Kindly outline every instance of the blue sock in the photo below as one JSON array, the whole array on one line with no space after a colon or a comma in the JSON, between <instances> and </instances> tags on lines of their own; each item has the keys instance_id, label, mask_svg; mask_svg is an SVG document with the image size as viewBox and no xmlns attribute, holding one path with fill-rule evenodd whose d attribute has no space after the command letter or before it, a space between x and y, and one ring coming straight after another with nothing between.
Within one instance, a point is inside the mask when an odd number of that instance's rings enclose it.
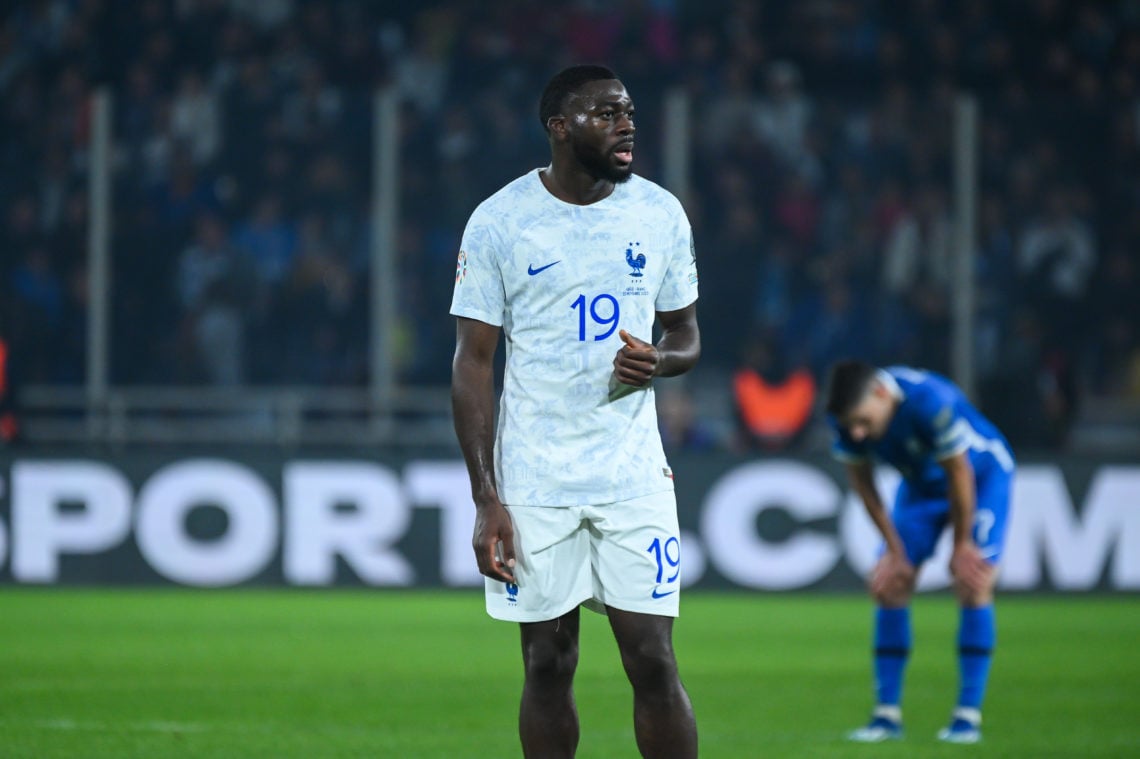
<instances>
[{"instance_id":1,"label":"blue sock","mask_svg":"<svg viewBox=\"0 0 1140 759\"><path fill-rule=\"evenodd\" d=\"M903 677L911 645L911 631L909 606L902 608L878 608L875 616L874 655L874 665L878 705L900 705Z\"/></svg>"},{"instance_id":2,"label":"blue sock","mask_svg":"<svg viewBox=\"0 0 1140 759\"><path fill-rule=\"evenodd\" d=\"M960 693L957 706L980 709L985 693L996 634L994 608L992 604L977 608L962 608L958 640L960 677Z\"/></svg>"}]
</instances>

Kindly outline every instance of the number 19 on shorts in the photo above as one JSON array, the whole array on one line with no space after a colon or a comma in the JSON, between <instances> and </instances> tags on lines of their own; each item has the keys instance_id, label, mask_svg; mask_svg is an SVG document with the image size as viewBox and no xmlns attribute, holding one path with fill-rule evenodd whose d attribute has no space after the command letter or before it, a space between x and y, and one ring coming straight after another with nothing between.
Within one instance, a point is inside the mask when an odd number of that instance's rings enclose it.
<instances>
[{"instance_id":1,"label":"number 19 on shorts","mask_svg":"<svg viewBox=\"0 0 1140 759\"><path fill-rule=\"evenodd\" d=\"M659 538L655 538L648 547L647 552L651 554L656 564L657 569L655 582L656 586L651 594L653 598L660 598L676 592L676 586L680 573L681 550L678 538L672 536L663 542Z\"/></svg>"}]
</instances>

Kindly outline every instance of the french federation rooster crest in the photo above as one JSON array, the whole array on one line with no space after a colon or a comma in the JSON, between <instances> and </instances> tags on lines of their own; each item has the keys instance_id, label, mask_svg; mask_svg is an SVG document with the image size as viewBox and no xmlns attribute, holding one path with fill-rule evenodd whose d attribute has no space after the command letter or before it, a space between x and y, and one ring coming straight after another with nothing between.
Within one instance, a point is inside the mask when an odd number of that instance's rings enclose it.
<instances>
[{"instance_id":1,"label":"french federation rooster crest","mask_svg":"<svg viewBox=\"0 0 1140 759\"><path fill-rule=\"evenodd\" d=\"M633 270L629 276L639 277L643 276L642 271L646 263L646 258L643 252L634 256L633 252L634 246L640 246L640 242L634 243L630 242L630 246L626 251L626 260L628 264Z\"/></svg>"}]
</instances>

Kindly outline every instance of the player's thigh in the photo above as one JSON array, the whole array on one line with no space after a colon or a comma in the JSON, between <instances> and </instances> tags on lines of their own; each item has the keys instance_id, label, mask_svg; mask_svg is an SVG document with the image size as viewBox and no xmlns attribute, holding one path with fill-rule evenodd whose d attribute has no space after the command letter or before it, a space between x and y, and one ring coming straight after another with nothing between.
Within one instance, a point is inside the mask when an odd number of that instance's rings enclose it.
<instances>
[{"instance_id":1,"label":"player's thigh","mask_svg":"<svg viewBox=\"0 0 1140 759\"><path fill-rule=\"evenodd\" d=\"M631 675L638 672L644 674L676 671L676 664L672 640L674 617L621 610L612 606L607 608L607 616L621 655L624 667Z\"/></svg>"},{"instance_id":2,"label":"player's thigh","mask_svg":"<svg viewBox=\"0 0 1140 759\"><path fill-rule=\"evenodd\" d=\"M632 612L674 617L678 613L682 571L682 556L675 495L671 490L592 508L589 513L594 561L595 598L606 606Z\"/></svg>"},{"instance_id":3,"label":"player's thigh","mask_svg":"<svg viewBox=\"0 0 1140 759\"><path fill-rule=\"evenodd\" d=\"M949 504L945 498L925 498L912 493L903 483L899 488L892 511L891 518L905 549L908 559L916 569L932 556L940 536L948 521Z\"/></svg>"},{"instance_id":4,"label":"player's thigh","mask_svg":"<svg viewBox=\"0 0 1140 759\"><path fill-rule=\"evenodd\" d=\"M537 622L557 619L589 597L592 591L592 576L589 534L582 522L581 512L575 508L563 508L508 505L515 532L516 565L514 569L516 583L504 583L485 577L487 611L493 618L521 622Z\"/></svg>"},{"instance_id":5,"label":"player's thigh","mask_svg":"<svg viewBox=\"0 0 1140 759\"><path fill-rule=\"evenodd\" d=\"M998 474L992 474L979 480L977 484L976 506L973 533L974 540L983 558L995 565L999 562L1004 548L1009 516L1012 481L1012 476L1003 472Z\"/></svg>"}]
</instances>

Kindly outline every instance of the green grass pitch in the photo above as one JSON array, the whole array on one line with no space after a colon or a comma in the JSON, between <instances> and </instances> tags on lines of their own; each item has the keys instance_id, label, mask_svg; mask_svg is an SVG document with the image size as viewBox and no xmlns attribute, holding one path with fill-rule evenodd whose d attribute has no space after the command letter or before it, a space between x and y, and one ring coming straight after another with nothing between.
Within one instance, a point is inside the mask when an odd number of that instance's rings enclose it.
<instances>
[{"instance_id":1,"label":"green grass pitch","mask_svg":"<svg viewBox=\"0 0 1140 759\"><path fill-rule=\"evenodd\" d=\"M0 757L12 758L345 757L520 757L515 728L521 674L517 627L486 618L480 592L93 590L8 588L0 590ZM872 703L868 660L870 603L857 596L691 593L684 599L675 637L681 670L698 716L702 757L1140 757L1140 604L1135 597L1004 597L999 602L999 647L987 702L984 743L974 746L941 746L932 738L949 713L955 694L954 637L957 613L950 596L923 596L915 606L915 648L906 688L907 738L896 745L847 745L842 734L863 721ZM578 757L605 759L637 756L632 734L630 693L604 618L583 611L581 661L576 686L582 731Z\"/></svg>"}]
</instances>

